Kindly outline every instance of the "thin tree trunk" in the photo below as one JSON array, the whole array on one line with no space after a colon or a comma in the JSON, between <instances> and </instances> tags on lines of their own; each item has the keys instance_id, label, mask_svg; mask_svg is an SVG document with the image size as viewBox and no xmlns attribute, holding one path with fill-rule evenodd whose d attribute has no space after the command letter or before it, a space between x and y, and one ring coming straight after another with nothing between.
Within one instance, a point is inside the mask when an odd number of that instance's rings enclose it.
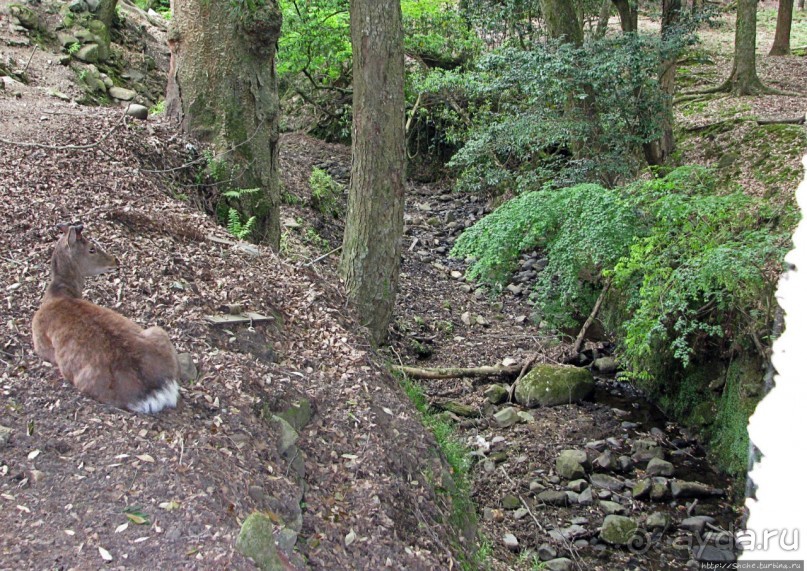
<instances>
[{"instance_id":1,"label":"thin tree trunk","mask_svg":"<svg viewBox=\"0 0 807 571\"><path fill-rule=\"evenodd\" d=\"M611 11L611 0L603 0L601 6L597 26L595 32L595 38L599 39L604 37L606 34Z\"/></svg>"},{"instance_id":2,"label":"thin tree trunk","mask_svg":"<svg viewBox=\"0 0 807 571\"><path fill-rule=\"evenodd\" d=\"M757 94L765 89L757 75L756 68L756 38L757 0L737 0L737 9L734 58L732 72L728 80L728 90L734 95L740 96Z\"/></svg>"},{"instance_id":3,"label":"thin tree trunk","mask_svg":"<svg viewBox=\"0 0 807 571\"><path fill-rule=\"evenodd\" d=\"M793 0L779 0L779 4L777 16L777 23L774 41L771 49L769 55L773 56L790 55L790 41L793 6Z\"/></svg>"},{"instance_id":4,"label":"thin tree trunk","mask_svg":"<svg viewBox=\"0 0 807 571\"><path fill-rule=\"evenodd\" d=\"M638 10L635 3L635 0L612 0L619 14L622 31L626 33L638 31Z\"/></svg>"},{"instance_id":5,"label":"thin tree trunk","mask_svg":"<svg viewBox=\"0 0 807 571\"><path fill-rule=\"evenodd\" d=\"M274 58L282 17L275 0L266 0L249 9L249 3L232 3L228 0L172 0L173 15L169 37L171 56L166 102L166 113L180 121L183 131L211 144L216 156L227 168L232 188L259 188L261 192L244 194L239 205L245 217L256 216L256 236L275 248L279 248L280 230L279 216L280 188L277 174L278 160L278 114L279 108Z\"/></svg>"},{"instance_id":6,"label":"thin tree trunk","mask_svg":"<svg viewBox=\"0 0 807 571\"><path fill-rule=\"evenodd\" d=\"M354 70L352 149L352 167L348 209L340 268L350 300L355 304L363 325L367 326L374 342L385 341L393 312L399 276L405 188L405 142L404 65L402 19L399 0L351 0L350 9Z\"/></svg>"}]
</instances>

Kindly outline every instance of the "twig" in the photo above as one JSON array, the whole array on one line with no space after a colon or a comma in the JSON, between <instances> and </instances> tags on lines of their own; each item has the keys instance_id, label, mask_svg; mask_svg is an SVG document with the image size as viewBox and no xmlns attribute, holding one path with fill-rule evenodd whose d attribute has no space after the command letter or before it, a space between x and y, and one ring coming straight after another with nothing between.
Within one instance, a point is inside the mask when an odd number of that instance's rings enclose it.
<instances>
[{"instance_id":1,"label":"twig","mask_svg":"<svg viewBox=\"0 0 807 571\"><path fill-rule=\"evenodd\" d=\"M514 397L515 389L517 384L532 367L539 356L539 352L535 352L523 365L516 380L512 383L508 392L508 402L514 402Z\"/></svg>"},{"instance_id":2,"label":"twig","mask_svg":"<svg viewBox=\"0 0 807 571\"><path fill-rule=\"evenodd\" d=\"M523 497L518 491L518 487L515 483L511 478L503 466L500 466L500 470L505 477L516 490L515 490L519 499L529 515L530 515L536 525L542 532L547 533L546 529L542 525L537 519L531 510L529 506Z\"/></svg>"},{"instance_id":3,"label":"twig","mask_svg":"<svg viewBox=\"0 0 807 571\"><path fill-rule=\"evenodd\" d=\"M39 47L36 43L32 52L24 68L21 73L23 75L25 74L31 62L34 55Z\"/></svg>"},{"instance_id":4,"label":"twig","mask_svg":"<svg viewBox=\"0 0 807 571\"><path fill-rule=\"evenodd\" d=\"M342 249L342 248L341 244L340 246L322 255L308 263L303 266L305 267L309 267L318 262L328 257L333 254Z\"/></svg>"}]
</instances>

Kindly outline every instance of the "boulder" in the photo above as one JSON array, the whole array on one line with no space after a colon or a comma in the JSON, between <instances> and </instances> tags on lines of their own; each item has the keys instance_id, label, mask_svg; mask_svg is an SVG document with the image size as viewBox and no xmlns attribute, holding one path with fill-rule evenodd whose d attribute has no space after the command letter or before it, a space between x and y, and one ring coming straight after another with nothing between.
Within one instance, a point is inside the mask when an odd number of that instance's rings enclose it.
<instances>
[{"instance_id":1,"label":"boulder","mask_svg":"<svg viewBox=\"0 0 807 571\"><path fill-rule=\"evenodd\" d=\"M612 491L621 491L625 486L625 482L615 477L605 474L595 473L590 475L590 481L593 486L606 489Z\"/></svg>"},{"instance_id":2,"label":"boulder","mask_svg":"<svg viewBox=\"0 0 807 571\"><path fill-rule=\"evenodd\" d=\"M676 480L671 483L671 490L673 498L693 498L715 496L720 496L724 495L724 491L698 482L692 482Z\"/></svg>"},{"instance_id":3,"label":"boulder","mask_svg":"<svg viewBox=\"0 0 807 571\"><path fill-rule=\"evenodd\" d=\"M592 365L594 369L604 374L614 374L617 370L617 362L613 357L607 356L606 357L602 357L595 360Z\"/></svg>"},{"instance_id":4,"label":"boulder","mask_svg":"<svg viewBox=\"0 0 807 571\"><path fill-rule=\"evenodd\" d=\"M563 557L545 561L542 568L551 571L571 571L575 569L574 564L570 559Z\"/></svg>"},{"instance_id":5,"label":"boulder","mask_svg":"<svg viewBox=\"0 0 807 571\"><path fill-rule=\"evenodd\" d=\"M508 428L520 422L521 420L516 410L512 407L507 407L494 413L494 418L500 428Z\"/></svg>"},{"instance_id":6,"label":"boulder","mask_svg":"<svg viewBox=\"0 0 807 571\"><path fill-rule=\"evenodd\" d=\"M515 400L526 407L552 406L577 402L589 396L594 391L594 379L588 370L570 366L538 364L518 382L515 389Z\"/></svg>"},{"instance_id":7,"label":"boulder","mask_svg":"<svg viewBox=\"0 0 807 571\"><path fill-rule=\"evenodd\" d=\"M585 452L578 450L563 450L556 460L556 471L559 476L568 480L576 480L585 477L585 470L584 466L587 462L587 457Z\"/></svg>"},{"instance_id":8,"label":"boulder","mask_svg":"<svg viewBox=\"0 0 807 571\"><path fill-rule=\"evenodd\" d=\"M551 490L541 491L537 496L538 500L548 505L564 506L568 504L568 496L563 492Z\"/></svg>"},{"instance_id":9,"label":"boulder","mask_svg":"<svg viewBox=\"0 0 807 571\"><path fill-rule=\"evenodd\" d=\"M613 545L628 545L632 540L638 528L638 524L630 518L618 515L607 515L604 521L600 532L600 536L604 541Z\"/></svg>"},{"instance_id":10,"label":"boulder","mask_svg":"<svg viewBox=\"0 0 807 571\"><path fill-rule=\"evenodd\" d=\"M136 96L136 92L132 90L124 88L118 87L113 87L108 90L110 96L116 99L124 101L130 101Z\"/></svg>"},{"instance_id":11,"label":"boulder","mask_svg":"<svg viewBox=\"0 0 807 571\"><path fill-rule=\"evenodd\" d=\"M652 458L649 462L646 468L646 473L650 476L660 476L669 477L673 475L674 467L672 463L658 458Z\"/></svg>"},{"instance_id":12,"label":"boulder","mask_svg":"<svg viewBox=\"0 0 807 571\"><path fill-rule=\"evenodd\" d=\"M236 548L244 555L254 560L258 568L267 571L282 570L286 568L277 553L275 545L274 528L272 521L267 515L258 512L250 514L243 524L236 542Z\"/></svg>"},{"instance_id":13,"label":"boulder","mask_svg":"<svg viewBox=\"0 0 807 571\"><path fill-rule=\"evenodd\" d=\"M519 543L516 537L511 533L506 533L503 537L503 542L506 548L511 551L518 551L519 547Z\"/></svg>"},{"instance_id":14,"label":"boulder","mask_svg":"<svg viewBox=\"0 0 807 571\"><path fill-rule=\"evenodd\" d=\"M649 479L643 479L638 482L633 486L632 491L632 497L635 499L645 499L649 498L652 486L652 481Z\"/></svg>"}]
</instances>

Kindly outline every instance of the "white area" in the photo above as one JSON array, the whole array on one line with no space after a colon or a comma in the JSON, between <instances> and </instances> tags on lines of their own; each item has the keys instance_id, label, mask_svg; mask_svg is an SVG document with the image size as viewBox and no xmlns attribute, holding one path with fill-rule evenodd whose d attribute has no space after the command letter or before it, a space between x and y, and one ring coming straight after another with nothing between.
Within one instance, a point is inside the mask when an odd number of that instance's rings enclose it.
<instances>
[{"instance_id":1,"label":"white area","mask_svg":"<svg viewBox=\"0 0 807 571\"><path fill-rule=\"evenodd\" d=\"M156 413L167 407L175 407L179 396L179 386L177 382L173 380L166 383L164 387L150 394L147 398L140 402L129 406L131 411L152 414Z\"/></svg>"},{"instance_id":2,"label":"white area","mask_svg":"<svg viewBox=\"0 0 807 571\"><path fill-rule=\"evenodd\" d=\"M795 194L803 216L794 234L794 248L786 257L786 261L796 267L781 278L777 292L777 297L785 315L785 328L783 334L774 344L773 364L776 370L775 386L757 407L749 422L749 434L752 441L762 452L763 459L755 465L750 476L758 487L755 500L748 498L745 503L751 513L747 525L750 539L755 545L747 546L740 560L807 560L807 498L802 479L805 474L807 451L805 444L807 440L807 340L807 219L807 175ZM807 155L802 160L807 174ZM767 543L762 541L766 533L768 537Z\"/></svg>"}]
</instances>

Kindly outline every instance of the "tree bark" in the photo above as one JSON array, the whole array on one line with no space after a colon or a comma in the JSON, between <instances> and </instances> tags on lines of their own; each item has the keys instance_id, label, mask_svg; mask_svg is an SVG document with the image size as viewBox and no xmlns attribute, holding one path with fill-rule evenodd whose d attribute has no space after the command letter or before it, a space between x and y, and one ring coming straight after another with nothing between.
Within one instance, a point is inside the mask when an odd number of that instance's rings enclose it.
<instances>
[{"instance_id":1,"label":"tree bark","mask_svg":"<svg viewBox=\"0 0 807 571\"><path fill-rule=\"evenodd\" d=\"M611 0L603 0L601 6L595 33L595 38L599 39L604 37L606 34L611 11Z\"/></svg>"},{"instance_id":2,"label":"tree bark","mask_svg":"<svg viewBox=\"0 0 807 571\"><path fill-rule=\"evenodd\" d=\"M622 31L626 33L638 31L638 10L636 0L612 0L619 14Z\"/></svg>"},{"instance_id":3,"label":"tree bark","mask_svg":"<svg viewBox=\"0 0 807 571\"><path fill-rule=\"evenodd\" d=\"M574 3L564 0L541 0L540 3L543 16L547 29L548 34L551 38L573 43L576 45L581 45L583 41L583 30L574 8Z\"/></svg>"},{"instance_id":4,"label":"tree bark","mask_svg":"<svg viewBox=\"0 0 807 571\"><path fill-rule=\"evenodd\" d=\"M108 34L111 34L112 28L116 20L116 14L117 0L100 0L96 14L97 19L104 23L107 29ZM104 39L109 42L109 37Z\"/></svg>"},{"instance_id":5,"label":"tree bark","mask_svg":"<svg viewBox=\"0 0 807 571\"><path fill-rule=\"evenodd\" d=\"M352 49L354 70L351 184L340 268L350 300L355 304L363 325L367 326L374 343L385 341L393 312L399 277L405 189L404 68L402 18L399 0L351 0L350 9Z\"/></svg>"},{"instance_id":6,"label":"tree bark","mask_svg":"<svg viewBox=\"0 0 807 571\"><path fill-rule=\"evenodd\" d=\"M659 78L659 85L665 97L665 103L659 111L658 119L661 132L659 138L643 145L645 157L649 165L663 165L675 149L675 143L673 129L673 121L672 104L675 88L676 63L678 55L677 51L660 63ZM662 40L669 40L675 34L681 11L681 0L662 0L662 25L661 30Z\"/></svg>"},{"instance_id":7,"label":"tree bark","mask_svg":"<svg viewBox=\"0 0 807 571\"><path fill-rule=\"evenodd\" d=\"M276 0L232 3L228 0L172 0L173 16L169 33L171 60L166 100L166 114L180 121L183 131L211 145L215 153L228 167L232 188L260 188L261 192L244 195L239 201L244 216L255 216L257 221L255 235L275 248L279 248L280 232L279 212L280 192L278 176L278 100L275 64L276 43L279 37L282 17Z\"/></svg>"},{"instance_id":8,"label":"tree bark","mask_svg":"<svg viewBox=\"0 0 807 571\"><path fill-rule=\"evenodd\" d=\"M779 5L777 15L777 23L774 41L771 49L769 55L773 56L790 55L790 41L793 6L793 0L779 0Z\"/></svg>"},{"instance_id":9,"label":"tree bark","mask_svg":"<svg viewBox=\"0 0 807 571\"><path fill-rule=\"evenodd\" d=\"M754 95L766 90L757 76L756 67L756 38L757 0L738 0L735 36L734 60L731 74L727 82L727 90L736 96Z\"/></svg>"}]
</instances>

